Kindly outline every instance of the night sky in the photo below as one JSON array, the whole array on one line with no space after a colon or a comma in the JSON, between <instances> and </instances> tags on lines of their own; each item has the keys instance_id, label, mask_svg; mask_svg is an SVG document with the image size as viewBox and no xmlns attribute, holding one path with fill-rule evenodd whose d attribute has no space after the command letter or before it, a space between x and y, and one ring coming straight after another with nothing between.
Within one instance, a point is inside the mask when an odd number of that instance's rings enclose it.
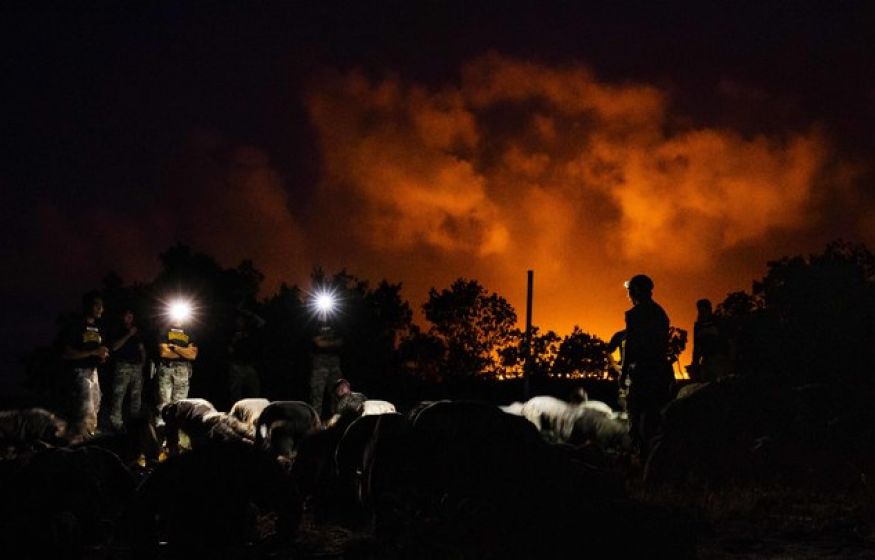
<instances>
[{"instance_id":1,"label":"night sky","mask_svg":"<svg viewBox=\"0 0 875 560\"><path fill-rule=\"evenodd\" d=\"M404 296L418 309L431 286L442 288L464 275L507 297L524 318L526 269L535 269L535 324L567 334L575 324L604 337L621 328L628 303L622 281L642 271L655 278L655 295L677 326L691 330L698 297L719 301L763 275L769 259L818 251L838 237L875 246L875 134L875 2L508 2L324 2L163 4L136 7L99 3L89 10L4 10L0 15L3 155L0 176L4 313L0 322L4 377L20 369L13 355L51 341L58 312L77 308L80 295L113 270L127 282L150 280L158 269L158 254L177 241L211 254L227 267L249 257L266 275L263 297L283 282L305 284L313 265L404 284Z\"/></svg>"}]
</instances>

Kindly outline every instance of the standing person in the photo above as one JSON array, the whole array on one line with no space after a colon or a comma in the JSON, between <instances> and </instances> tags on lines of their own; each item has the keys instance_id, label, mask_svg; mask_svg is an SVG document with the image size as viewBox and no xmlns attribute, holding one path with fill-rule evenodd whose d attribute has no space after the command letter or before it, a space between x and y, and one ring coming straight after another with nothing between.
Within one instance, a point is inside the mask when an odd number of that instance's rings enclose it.
<instances>
[{"instance_id":1,"label":"standing person","mask_svg":"<svg viewBox=\"0 0 875 560\"><path fill-rule=\"evenodd\" d=\"M710 382L725 376L730 372L728 345L722 333L717 318L713 313L711 301L707 299L699 299L697 303L697 319L694 325L694 345L692 363L687 369L692 380L698 382Z\"/></svg>"},{"instance_id":2,"label":"standing person","mask_svg":"<svg viewBox=\"0 0 875 560\"><path fill-rule=\"evenodd\" d=\"M312 362L310 381L310 403L322 419L327 417L327 411L323 410L323 405L328 387L333 389L334 385L342 376L340 357L338 353L343 343L342 338L338 336L330 326L324 325L313 339Z\"/></svg>"},{"instance_id":3,"label":"standing person","mask_svg":"<svg viewBox=\"0 0 875 560\"><path fill-rule=\"evenodd\" d=\"M641 274L633 277L625 283L633 307L625 313L626 330L624 355L622 365L622 375L631 381L628 397L631 439L638 445L641 458L645 459L649 450L650 440L659 432L661 408L671 400L674 381L674 375L668 360L669 318L661 306L652 299L654 283L648 276Z\"/></svg>"},{"instance_id":4,"label":"standing person","mask_svg":"<svg viewBox=\"0 0 875 560\"><path fill-rule=\"evenodd\" d=\"M73 408L70 434L74 436L90 437L96 433L98 413L100 406L101 394L98 378L98 366L106 361L109 356L109 350L105 344L98 323L104 311L103 301L97 292L89 292L82 297L83 317L66 336L62 358L72 369L74 377Z\"/></svg>"},{"instance_id":5,"label":"standing person","mask_svg":"<svg viewBox=\"0 0 875 560\"><path fill-rule=\"evenodd\" d=\"M122 333L114 341L112 345L114 364L109 420L111 429L118 432L123 430L123 407L125 396L129 398L128 414L131 419L139 418L141 412L143 381L143 368L146 356L145 348L137 327L134 323L134 314L132 310L126 309L123 315L123 326Z\"/></svg>"},{"instance_id":6,"label":"standing person","mask_svg":"<svg viewBox=\"0 0 875 560\"><path fill-rule=\"evenodd\" d=\"M157 406L156 423L163 426L161 411L164 405L187 398L192 374L192 363L197 357L198 349L189 335L185 331L180 321L175 321L162 332L159 344L159 361L157 369Z\"/></svg>"},{"instance_id":7,"label":"standing person","mask_svg":"<svg viewBox=\"0 0 875 560\"><path fill-rule=\"evenodd\" d=\"M260 329L266 325L266 321L255 313L240 308L235 318L235 330L228 344L228 390L231 403L235 403L243 398L261 397L260 381L255 365L261 353Z\"/></svg>"},{"instance_id":8,"label":"standing person","mask_svg":"<svg viewBox=\"0 0 875 560\"><path fill-rule=\"evenodd\" d=\"M618 402L620 409L623 414L628 414L627 400L630 383L628 376L624 374L622 367L624 361L625 347L625 340L626 334L624 329L613 334L608 344L607 351L609 367L617 373L618 377ZM614 359L614 353L619 351L619 360Z\"/></svg>"}]
</instances>

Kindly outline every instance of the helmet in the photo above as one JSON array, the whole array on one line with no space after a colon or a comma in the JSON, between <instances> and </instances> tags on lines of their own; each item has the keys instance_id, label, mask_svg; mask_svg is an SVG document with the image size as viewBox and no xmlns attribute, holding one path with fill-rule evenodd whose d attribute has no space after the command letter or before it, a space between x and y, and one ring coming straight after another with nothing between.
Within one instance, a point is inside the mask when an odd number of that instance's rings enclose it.
<instances>
[{"instance_id":1,"label":"helmet","mask_svg":"<svg viewBox=\"0 0 875 560\"><path fill-rule=\"evenodd\" d=\"M648 293L653 291L654 284L651 278L643 274L639 274L634 276L624 283L624 286L631 291Z\"/></svg>"}]
</instances>

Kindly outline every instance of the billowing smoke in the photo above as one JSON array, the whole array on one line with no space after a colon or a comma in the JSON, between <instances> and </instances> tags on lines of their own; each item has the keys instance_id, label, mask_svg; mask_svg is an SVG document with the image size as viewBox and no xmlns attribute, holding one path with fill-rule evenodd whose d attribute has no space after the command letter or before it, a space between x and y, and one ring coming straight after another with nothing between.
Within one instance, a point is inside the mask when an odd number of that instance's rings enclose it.
<instances>
[{"instance_id":1,"label":"billowing smoke","mask_svg":"<svg viewBox=\"0 0 875 560\"><path fill-rule=\"evenodd\" d=\"M727 291L747 288L751 280L763 274L766 260L799 250L817 250L819 246L785 245L786 238L823 242L812 230L819 224L819 205L829 189L846 188L853 176L835 171L837 158L826 135L813 122L808 130L777 136L745 136L731 130L695 126L671 111L668 93L643 83L606 84L582 67L552 67L490 53L465 65L458 82L437 88L406 82L399 77L369 78L358 72L327 72L311 84L306 103L318 136L325 169L316 199L321 214L333 214L348 228L342 239L354 252L337 245L330 249L352 257L349 266L382 267L384 274L405 280L415 290L407 296L420 301L428 287L444 280L436 275L474 277L507 296L522 311L525 269L536 269L536 323L564 330L576 322L605 336L622 326L622 309L627 306L620 282L631 274L644 271L657 278L656 294L680 326L691 327L695 298L707 296L720 300Z\"/></svg>"},{"instance_id":2,"label":"billowing smoke","mask_svg":"<svg viewBox=\"0 0 875 560\"><path fill-rule=\"evenodd\" d=\"M294 177L283 177L262 149L237 145L208 134L199 134L167 169L158 191L120 212L103 212L98 200L83 216L70 216L55 204L46 203L38 222L46 254L53 254L54 239L64 239L67 247L55 273L73 269L116 270L127 279L147 279L157 268L156 254L177 240L216 256L227 267L249 257L266 275L268 292L282 281L305 282L312 265L348 270L366 279L404 281L406 297L418 308L430 287L444 287L459 276L473 278L508 298L521 314L525 308L525 270L535 269L535 323L566 334L575 323L604 337L623 326L622 312L628 305L621 281L642 271L656 279L655 295L678 326L691 329L697 297L721 300L727 292L743 289L764 273L766 259L819 249L837 234L875 241L875 226L864 210L872 204L856 192L854 166L840 159L819 124L780 135L745 135L733 130L698 125L672 106L670 94L646 83L604 83L582 66L553 66L488 54L465 64L454 83L424 86L396 76L372 77L360 72L326 71L311 81L303 98L316 136L322 172L314 191L303 199ZM844 232L827 221L843 215Z\"/></svg>"}]
</instances>

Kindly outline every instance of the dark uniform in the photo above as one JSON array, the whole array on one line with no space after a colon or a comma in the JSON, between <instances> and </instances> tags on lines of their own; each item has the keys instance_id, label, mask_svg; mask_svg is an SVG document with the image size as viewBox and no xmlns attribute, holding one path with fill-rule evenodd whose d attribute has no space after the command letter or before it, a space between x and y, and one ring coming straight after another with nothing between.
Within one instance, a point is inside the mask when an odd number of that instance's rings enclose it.
<instances>
[{"instance_id":1,"label":"dark uniform","mask_svg":"<svg viewBox=\"0 0 875 560\"><path fill-rule=\"evenodd\" d=\"M631 382L628 398L631 436L641 451L641 456L646 457L650 441L658 431L660 422L660 411L672 398L674 375L668 360L669 319L662 307L651 299L648 292L647 297L642 298L625 314L626 328L625 351L623 362L623 375L628 377Z\"/></svg>"},{"instance_id":2,"label":"dark uniform","mask_svg":"<svg viewBox=\"0 0 875 560\"><path fill-rule=\"evenodd\" d=\"M129 413L131 418L138 418L141 414L144 356L142 340L138 333L132 334L126 333L121 334L116 338L125 341L113 352L114 370L110 408L110 426L117 431L121 430L123 426L123 405L126 394L129 398Z\"/></svg>"},{"instance_id":3,"label":"dark uniform","mask_svg":"<svg viewBox=\"0 0 875 560\"><path fill-rule=\"evenodd\" d=\"M101 400L101 392L98 379L98 367L101 362L100 358L93 356L68 361L74 377L74 391L72 416L73 432L85 435L94 433L97 428L97 418ZM68 332L66 343L68 347L76 351L94 351L104 345L102 335L99 327L96 323L90 323L84 319Z\"/></svg>"},{"instance_id":4,"label":"dark uniform","mask_svg":"<svg viewBox=\"0 0 875 560\"><path fill-rule=\"evenodd\" d=\"M184 399L188 397L192 367L191 361L180 356L173 357L160 357L157 369L157 414L158 424L163 424L161 410L164 405ZM193 339L180 327L170 327L164 331L160 342L164 344L184 348L194 346Z\"/></svg>"},{"instance_id":5,"label":"dark uniform","mask_svg":"<svg viewBox=\"0 0 875 560\"><path fill-rule=\"evenodd\" d=\"M335 383L343 377L341 369L340 357L337 353L342 344L342 339L336 335L332 329L325 327L314 339L312 358L312 366L310 380L310 402L321 418L326 416L328 411L322 409L327 389L333 387Z\"/></svg>"},{"instance_id":6,"label":"dark uniform","mask_svg":"<svg viewBox=\"0 0 875 560\"><path fill-rule=\"evenodd\" d=\"M729 351L727 342L721 331L717 317L709 313L700 318L694 323L694 339L693 366L689 371L696 382L710 382L725 376L730 372Z\"/></svg>"}]
</instances>

